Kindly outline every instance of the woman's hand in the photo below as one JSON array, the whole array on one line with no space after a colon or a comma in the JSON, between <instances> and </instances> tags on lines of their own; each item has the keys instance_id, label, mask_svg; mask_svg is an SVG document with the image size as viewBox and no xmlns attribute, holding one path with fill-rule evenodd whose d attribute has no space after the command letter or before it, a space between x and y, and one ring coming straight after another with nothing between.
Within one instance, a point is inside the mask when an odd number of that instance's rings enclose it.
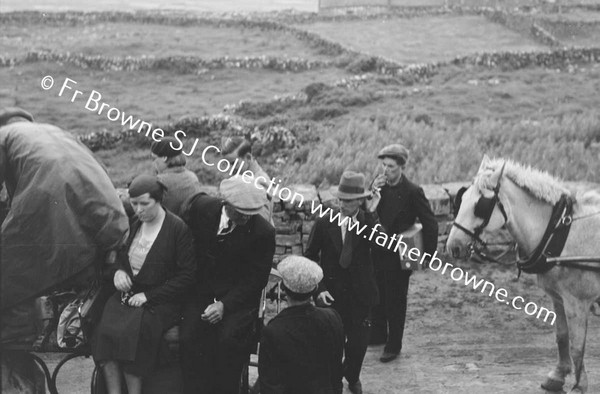
<instances>
[{"instance_id":1,"label":"woman's hand","mask_svg":"<svg viewBox=\"0 0 600 394\"><path fill-rule=\"evenodd\" d=\"M134 295L129 299L129 305L133 307L140 307L144 305L147 301L147 299L144 293L138 293Z\"/></svg>"},{"instance_id":2,"label":"woman's hand","mask_svg":"<svg viewBox=\"0 0 600 394\"><path fill-rule=\"evenodd\" d=\"M127 273L123 270L119 270L115 273L113 282L117 290L123 292L127 292L131 289L132 283L131 279Z\"/></svg>"}]
</instances>

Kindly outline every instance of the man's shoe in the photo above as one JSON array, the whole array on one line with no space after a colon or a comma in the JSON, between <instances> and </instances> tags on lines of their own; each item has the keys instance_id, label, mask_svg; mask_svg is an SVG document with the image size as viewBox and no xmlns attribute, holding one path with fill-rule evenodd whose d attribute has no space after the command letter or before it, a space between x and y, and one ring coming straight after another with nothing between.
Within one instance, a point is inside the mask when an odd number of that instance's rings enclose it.
<instances>
[{"instance_id":1,"label":"man's shoe","mask_svg":"<svg viewBox=\"0 0 600 394\"><path fill-rule=\"evenodd\" d=\"M395 360L398 356L400 354L391 352L384 351L384 352L380 358L380 360L382 363L386 363Z\"/></svg>"},{"instance_id":2,"label":"man's shoe","mask_svg":"<svg viewBox=\"0 0 600 394\"><path fill-rule=\"evenodd\" d=\"M349 383L348 387L351 393L356 394L361 394L363 393L361 381L359 380L354 383Z\"/></svg>"}]
</instances>

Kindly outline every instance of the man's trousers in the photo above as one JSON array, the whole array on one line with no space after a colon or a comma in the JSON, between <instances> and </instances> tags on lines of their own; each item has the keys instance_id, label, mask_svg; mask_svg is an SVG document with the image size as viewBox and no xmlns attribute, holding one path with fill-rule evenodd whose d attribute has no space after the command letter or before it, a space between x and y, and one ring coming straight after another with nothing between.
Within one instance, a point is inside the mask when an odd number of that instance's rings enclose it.
<instances>
[{"instance_id":1,"label":"man's trousers","mask_svg":"<svg viewBox=\"0 0 600 394\"><path fill-rule=\"evenodd\" d=\"M206 307L214 301L206 300L205 302L195 301L187 304L184 310L183 319L180 331L180 350L184 389L185 394L237 394L239 390L240 377L245 363L249 360L252 346L255 340L254 329L258 319L256 308L239 310L230 314L226 312L222 321L214 325L201 320L201 316Z\"/></svg>"},{"instance_id":2,"label":"man's trousers","mask_svg":"<svg viewBox=\"0 0 600 394\"><path fill-rule=\"evenodd\" d=\"M402 270L399 265L392 267L386 267L386 269L376 269L376 277L380 298L380 303L373 308L371 316L372 326L372 334L371 343L386 343L384 351L397 354L401 352L406 317L407 303L407 297L409 285L409 281L412 271L408 270Z\"/></svg>"},{"instance_id":3,"label":"man's trousers","mask_svg":"<svg viewBox=\"0 0 600 394\"><path fill-rule=\"evenodd\" d=\"M342 295L336 294L333 307L341 316L344 328L345 339L343 369L343 374L347 381L352 384L359 380L363 361L368 347L370 327L369 315L370 311L370 307L359 303L351 290L343 290Z\"/></svg>"}]
</instances>

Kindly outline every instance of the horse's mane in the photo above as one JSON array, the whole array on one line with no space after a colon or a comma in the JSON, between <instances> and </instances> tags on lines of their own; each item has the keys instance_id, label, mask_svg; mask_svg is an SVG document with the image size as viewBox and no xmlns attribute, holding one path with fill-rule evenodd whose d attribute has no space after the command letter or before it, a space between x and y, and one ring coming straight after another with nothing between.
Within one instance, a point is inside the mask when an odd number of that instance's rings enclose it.
<instances>
[{"instance_id":1,"label":"horse's mane","mask_svg":"<svg viewBox=\"0 0 600 394\"><path fill-rule=\"evenodd\" d=\"M506 162L504 173L509 179L520 187L526 190L536 198L554 205L560 198L562 194L566 194L571 195L570 191L563 186L561 182L547 172L538 170L529 166L526 167L511 160L499 159L490 159L488 163L479 171L474 180L474 184L481 190L494 188L496 184L496 179L492 181L491 176L494 172L500 169L502 165Z\"/></svg>"}]
</instances>

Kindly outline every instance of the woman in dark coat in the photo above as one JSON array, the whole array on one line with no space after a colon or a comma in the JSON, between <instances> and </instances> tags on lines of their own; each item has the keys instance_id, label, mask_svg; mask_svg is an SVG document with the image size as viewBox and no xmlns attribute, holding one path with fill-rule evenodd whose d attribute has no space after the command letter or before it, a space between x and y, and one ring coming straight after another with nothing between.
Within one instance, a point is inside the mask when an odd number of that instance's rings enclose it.
<instances>
[{"instance_id":1,"label":"woman in dark coat","mask_svg":"<svg viewBox=\"0 0 600 394\"><path fill-rule=\"evenodd\" d=\"M129 188L130 200L137 218L132 224L126 246L118 255L117 267L113 280L117 291L107 302L100 322L95 331L92 349L94 358L102 367L106 380L109 393L121 393L120 372L124 373L129 394L141 393L142 378L152 372L155 366L162 336L165 331L179 321L183 294L195 280L195 263L191 233L182 220L162 207L161 203L165 187L154 175L140 175L134 179Z\"/></svg>"}]
</instances>

